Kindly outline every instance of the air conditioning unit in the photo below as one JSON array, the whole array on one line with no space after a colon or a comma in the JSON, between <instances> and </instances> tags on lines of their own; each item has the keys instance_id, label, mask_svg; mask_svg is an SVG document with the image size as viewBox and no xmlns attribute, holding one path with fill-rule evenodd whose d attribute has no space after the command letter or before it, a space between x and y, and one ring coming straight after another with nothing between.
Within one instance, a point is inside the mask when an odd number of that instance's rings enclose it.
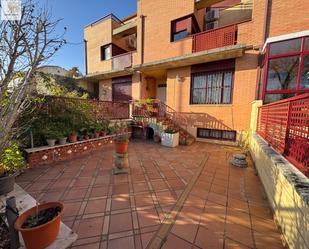
<instances>
[{"instance_id":1,"label":"air conditioning unit","mask_svg":"<svg viewBox=\"0 0 309 249\"><path fill-rule=\"evenodd\" d=\"M126 44L128 48L132 49L136 49L137 43L136 37L134 36L129 36L126 41Z\"/></svg>"},{"instance_id":2,"label":"air conditioning unit","mask_svg":"<svg viewBox=\"0 0 309 249\"><path fill-rule=\"evenodd\" d=\"M206 17L205 15L206 22L210 22L216 20L220 19L219 18L219 14L220 15L219 9L212 9L206 12Z\"/></svg>"},{"instance_id":3,"label":"air conditioning unit","mask_svg":"<svg viewBox=\"0 0 309 249\"><path fill-rule=\"evenodd\" d=\"M219 21L215 21L207 23L206 24L206 32L207 30L211 30L217 28L218 28L219 23L217 22Z\"/></svg>"}]
</instances>

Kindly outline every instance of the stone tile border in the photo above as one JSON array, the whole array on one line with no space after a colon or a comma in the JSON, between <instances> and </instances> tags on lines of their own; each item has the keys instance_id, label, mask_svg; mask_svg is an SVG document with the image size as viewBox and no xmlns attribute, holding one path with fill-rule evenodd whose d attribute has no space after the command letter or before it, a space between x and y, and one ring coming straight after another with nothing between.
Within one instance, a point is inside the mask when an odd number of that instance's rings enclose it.
<instances>
[{"instance_id":1,"label":"stone tile border","mask_svg":"<svg viewBox=\"0 0 309 249\"><path fill-rule=\"evenodd\" d=\"M205 154L205 156L197 170L195 172L190 181L178 199L176 203L172 209L168 214L166 214L164 219L159 228L154 235L148 244L146 248L147 249L160 249L163 245L177 218L179 213L181 210L184 204L192 189L203 170L205 166L209 156Z\"/></svg>"}]
</instances>

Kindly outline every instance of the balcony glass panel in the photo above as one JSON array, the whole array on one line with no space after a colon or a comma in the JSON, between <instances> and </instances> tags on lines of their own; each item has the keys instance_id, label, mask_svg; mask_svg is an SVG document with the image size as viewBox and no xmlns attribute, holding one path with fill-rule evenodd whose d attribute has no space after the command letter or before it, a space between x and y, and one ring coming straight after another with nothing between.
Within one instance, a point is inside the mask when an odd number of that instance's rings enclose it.
<instances>
[{"instance_id":1,"label":"balcony glass panel","mask_svg":"<svg viewBox=\"0 0 309 249\"><path fill-rule=\"evenodd\" d=\"M304 54L303 60L304 60L302 69L301 78L300 88L304 89L308 89L309 87L309 56L307 53L305 56Z\"/></svg>"},{"instance_id":2,"label":"balcony glass panel","mask_svg":"<svg viewBox=\"0 0 309 249\"><path fill-rule=\"evenodd\" d=\"M299 66L299 56L292 56L292 57L273 59L269 61L268 75L267 78L267 90L283 90L292 89L296 88L297 84L297 78Z\"/></svg>"},{"instance_id":3,"label":"balcony glass panel","mask_svg":"<svg viewBox=\"0 0 309 249\"><path fill-rule=\"evenodd\" d=\"M301 38L298 39L288 40L280 42L278 42L270 44L270 48L269 53L270 56L274 55L285 54L292 52L299 52L301 48Z\"/></svg>"}]
</instances>

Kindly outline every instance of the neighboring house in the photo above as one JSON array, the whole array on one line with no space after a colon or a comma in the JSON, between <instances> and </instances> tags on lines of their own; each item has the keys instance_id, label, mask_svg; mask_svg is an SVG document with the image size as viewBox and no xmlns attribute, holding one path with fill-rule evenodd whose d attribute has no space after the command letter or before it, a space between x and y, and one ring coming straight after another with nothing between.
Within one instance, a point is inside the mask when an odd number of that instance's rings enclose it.
<instances>
[{"instance_id":1,"label":"neighboring house","mask_svg":"<svg viewBox=\"0 0 309 249\"><path fill-rule=\"evenodd\" d=\"M262 99L266 103L309 91L308 73L309 69L309 20L307 0L284 1L280 0L172 0L137 0L137 14L121 20L111 14L85 27L84 31L85 45L86 75L83 79L94 86L101 100L125 101L133 99L155 98L159 99L178 112L184 113L194 121L190 130L191 134L199 138L230 140L234 141L238 133L249 129L252 100Z\"/></svg>"},{"instance_id":2,"label":"neighboring house","mask_svg":"<svg viewBox=\"0 0 309 249\"><path fill-rule=\"evenodd\" d=\"M58 66L42 66L37 69L36 77L35 78L35 82L32 86L32 90L39 94L48 95L68 94L74 96L83 96L90 95L94 98L93 91L88 91L87 85L82 85L80 81L74 78L66 76L70 71Z\"/></svg>"},{"instance_id":3,"label":"neighboring house","mask_svg":"<svg viewBox=\"0 0 309 249\"><path fill-rule=\"evenodd\" d=\"M68 72L69 71L59 66L47 65L44 66L42 66L37 69L37 71L38 71L49 74L62 76L66 76Z\"/></svg>"}]
</instances>

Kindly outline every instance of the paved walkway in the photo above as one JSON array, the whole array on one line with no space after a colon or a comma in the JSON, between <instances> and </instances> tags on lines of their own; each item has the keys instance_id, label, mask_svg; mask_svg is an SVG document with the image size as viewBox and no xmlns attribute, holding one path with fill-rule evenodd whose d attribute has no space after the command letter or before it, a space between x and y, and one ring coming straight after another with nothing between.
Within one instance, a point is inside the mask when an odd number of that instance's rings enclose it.
<instances>
[{"instance_id":1,"label":"paved walkway","mask_svg":"<svg viewBox=\"0 0 309 249\"><path fill-rule=\"evenodd\" d=\"M272 216L267 202L262 191L262 186L252 167L244 169L239 169L229 165L229 159L232 154L240 151L234 148L195 142L192 146L186 147L180 146L174 149L166 148L150 142L131 142L129 148L130 174L114 176L111 173L113 162L113 145L109 145L99 152L70 161L28 170L18 178L18 183L40 202L56 200L64 201L65 207L64 222L78 233L79 239L73 244L72 249L123 249L162 248L166 249L199 248L219 249L254 248L283 248L281 243L280 236L272 220Z\"/></svg>"}]
</instances>

